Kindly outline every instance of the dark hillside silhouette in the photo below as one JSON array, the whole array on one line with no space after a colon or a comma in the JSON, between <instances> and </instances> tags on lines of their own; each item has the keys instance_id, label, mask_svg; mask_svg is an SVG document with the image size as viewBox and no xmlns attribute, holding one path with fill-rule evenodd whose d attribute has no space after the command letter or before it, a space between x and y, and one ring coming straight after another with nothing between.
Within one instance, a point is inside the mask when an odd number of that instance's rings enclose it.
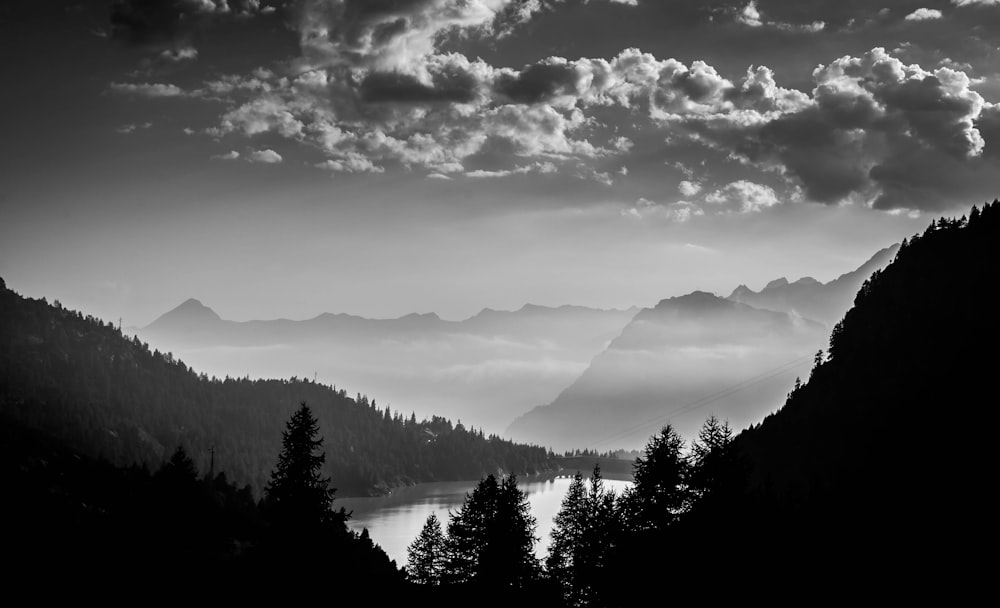
<instances>
[{"instance_id":1,"label":"dark hillside silhouette","mask_svg":"<svg viewBox=\"0 0 1000 608\"><path fill-rule=\"evenodd\" d=\"M533 473L554 467L546 449L517 444L440 417L419 421L413 416L379 406L365 396L348 397L344 390L301 379L278 380L220 379L200 375L170 354L153 351L137 339L124 337L113 325L42 300L25 299L4 286L0 291L0 414L50 435L85 454L123 467L137 462L155 466L167 459L175 445L184 445L195 464L204 471L213 463L237 483L248 484L260 494L280 449L281 429L302 400L312 407L325 440L326 459L322 473L334 480L342 496L381 493L396 485L427 481L475 479L494 471ZM194 303L187 307L204 314Z\"/></svg>"},{"instance_id":2,"label":"dark hillside silhouette","mask_svg":"<svg viewBox=\"0 0 1000 608\"><path fill-rule=\"evenodd\" d=\"M1000 323L992 310L1000 260L1000 203L993 202L960 219L942 219L902 245L894 261L863 284L850 311L832 331L828 353L819 353L809 378L792 389L783 408L733 439L702 477L712 489L671 524L630 536L618 558L642 557L626 571L639 583L619 600L625 607L657 588L656 578L666 568L695 588L717 578L748 585L777 576L783 589L840 590L871 584L900 593L946 585L955 593L986 572L977 552L989 545L995 528L990 479L995 476L994 440L996 417L993 401ZM696 475L676 486L692 493ZM685 547L682 557L664 547Z\"/></svg>"}]
</instances>

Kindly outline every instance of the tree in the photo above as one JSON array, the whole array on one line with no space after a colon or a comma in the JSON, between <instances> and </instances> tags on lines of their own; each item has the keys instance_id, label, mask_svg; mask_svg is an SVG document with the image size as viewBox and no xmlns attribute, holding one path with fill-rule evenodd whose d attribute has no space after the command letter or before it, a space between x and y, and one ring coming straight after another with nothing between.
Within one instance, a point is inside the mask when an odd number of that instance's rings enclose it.
<instances>
[{"instance_id":1,"label":"tree","mask_svg":"<svg viewBox=\"0 0 1000 608\"><path fill-rule=\"evenodd\" d=\"M304 401L288 422L282 434L282 448L275 468L265 490L264 504L269 520L284 534L303 540L313 534L324 532L346 532L346 520L348 516L343 509L335 511L332 506L336 490L329 487L330 479L322 476L321 471L325 458L317 421Z\"/></svg>"},{"instance_id":2,"label":"tree","mask_svg":"<svg viewBox=\"0 0 1000 608\"><path fill-rule=\"evenodd\" d=\"M706 420L699 432L697 439L692 442L690 461L689 488L695 501L709 499L712 494L719 491L726 475L733 473L734 457L732 446L733 434L728 422L721 422L714 414Z\"/></svg>"},{"instance_id":3,"label":"tree","mask_svg":"<svg viewBox=\"0 0 1000 608\"><path fill-rule=\"evenodd\" d=\"M560 509L553 521L553 527L546 565L549 575L559 583L563 590L563 595L569 605L574 605L573 596L578 584L575 577L587 524L587 491L581 474L578 470L574 475L566 494L561 503Z\"/></svg>"},{"instance_id":4,"label":"tree","mask_svg":"<svg viewBox=\"0 0 1000 608\"><path fill-rule=\"evenodd\" d=\"M194 463L183 447L179 444L168 462L164 464L158 472L158 476L173 484L193 484L197 479L197 470Z\"/></svg>"},{"instance_id":5,"label":"tree","mask_svg":"<svg viewBox=\"0 0 1000 608\"><path fill-rule=\"evenodd\" d=\"M420 584L435 585L441 582L445 564L445 537L436 514L432 513L428 517L419 535L407 548L408 560L407 571L411 580Z\"/></svg>"},{"instance_id":6,"label":"tree","mask_svg":"<svg viewBox=\"0 0 1000 608\"><path fill-rule=\"evenodd\" d=\"M603 605L599 593L605 562L613 549L619 532L618 515L615 506L616 498L614 493L605 489L599 465L595 465L589 484L589 490L580 473L575 474L555 520L552 539L546 564L549 573L561 586L565 603L570 606L586 606Z\"/></svg>"},{"instance_id":7,"label":"tree","mask_svg":"<svg viewBox=\"0 0 1000 608\"><path fill-rule=\"evenodd\" d=\"M474 581L504 587L523 587L537 578L540 568L534 553L536 522L530 511L527 495L517 487L515 475L502 476L500 482L491 474L481 481L466 498L459 510L450 515L446 548L446 582L463 583Z\"/></svg>"},{"instance_id":8,"label":"tree","mask_svg":"<svg viewBox=\"0 0 1000 608\"><path fill-rule=\"evenodd\" d=\"M688 500L687 482L688 464L682 453L684 441L671 425L667 424L647 442L644 456L637 457L633 465L633 473L635 484L623 497L622 505L631 526L638 529L663 529L672 524L687 506Z\"/></svg>"}]
</instances>

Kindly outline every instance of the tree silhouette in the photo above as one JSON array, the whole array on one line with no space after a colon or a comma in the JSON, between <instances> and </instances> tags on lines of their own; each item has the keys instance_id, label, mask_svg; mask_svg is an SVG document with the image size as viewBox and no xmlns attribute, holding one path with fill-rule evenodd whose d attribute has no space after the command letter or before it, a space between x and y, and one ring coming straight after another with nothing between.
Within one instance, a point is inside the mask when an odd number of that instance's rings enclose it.
<instances>
[{"instance_id":1,"label":"tree silhouette","mask_svg":"<svg viewBox=\"0 0 1000 608\"><path fill-rule=\"evenodd\" d=\"M570 606L604 605L600 598L602 571L605 561L613 548L620 529L614 493L605 489L599 465L595 465L589 484L589 490L580 473L575 474L555 520L546 565L549 575L559 583L565 603Z\"/></svg>"},{"instance_id":2,"label":"tree silhouette","mask_svg":"<svg viewBox=\"0 0 1000 608\"><path fill-rule=\"evenodd\" d=\"M541 569L534 554L536 522L531 514L526 494L517 487L515 475L503 476L499 482L492 473L478 483L457 512L451 514L446 545L446 582L463 583L474 581L502 587L522 587L536 579Z\"/></svg>"},{"instance_id":3,"label":"tree silhouette","mask_svg":"<svg viewBox=\"0 0 1000 608\"><path fill-rule=\"evenodd\" d=\"M445 537L436 514L432 513L428 517L419 535L407 548L408 558L407 570L410 580L420 584L435 585L441 582L445 564Z\"/></svg>"},{"instance_id":4,"label":"tree silhouette","mask_svg":"<svg viewBox=\"0 0 1000 608\"><path fill-rule=\"evenodd\" d=\"M732 448L733 432L728 422L721 422L713 415L708 418L699 431L698 437L692 442L689 477L689 488L694 500L707 500L713 492L718 491L725 475L732 470L734 455Z\"/></svg>"},{"instance_id":5,"label":"tree silhouette","mask_svg":"<svg viewBox=\"0 0 1000 608\"><path fill-rule=\"evenodd\" d=\"M687 506L688 498L687 484L688 464L682 453L684 441L671 424L667 424L647 442L644 456L637 457L633 465L635 485L623 495L622 506L628 517L630 526L634 529L664 529L675 521Z\"/></svg>"},{"instance_id":6,"label":"tree silhouette","mask_svg":"<svg viewBox=\"0 0 1000 608\"><path fill-rule=\"evenodd\" d=\"M282 434L282 448L277 465L265 490L264 504L267 517L281 533L304 541L310 534L326 532L346 532L346 520L348 516L343 509L335 511L332 506L336 490L329 487L330 479L322 476L321 470L325 459L318 424L307 405L303 402L300 407L292 416Z\"/></svg>"},{"instance_id":7,"label":"tree silhouette","mask_svg":"<svg viewBox=\"0 0 1000 608\"><path fill-rule=\"evenodd\" d=\"M553 521L549 551L546 561L546 568L550 576L556 580L561 586L568 605L576 605L573 595L579 584L575 577L581 556L584 539L588 524L587 491L581 474L578 470L574 475L566 494L562 501L560 509Z\"/></svg>"}]
</instances>

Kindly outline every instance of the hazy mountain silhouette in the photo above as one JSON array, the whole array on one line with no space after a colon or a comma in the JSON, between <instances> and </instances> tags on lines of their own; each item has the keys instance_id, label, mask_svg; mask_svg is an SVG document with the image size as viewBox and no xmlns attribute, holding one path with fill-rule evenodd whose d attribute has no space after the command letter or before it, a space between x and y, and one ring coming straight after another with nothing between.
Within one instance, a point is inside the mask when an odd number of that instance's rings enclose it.
<instances>
[{"instance_id":1,"label":"hazy mountain silhouette","mask_svg":"<svg viewBox=\"0 0 1000 608\"><path fill-rule=\"evenodd\" d=\"M463 321L443 320L435 314L411 314L393 319L372 319L354 315L325 313L308 320L275 319L240 322L226 320L196 300L188 300L137 332L154 347L177 354L198 369L216 375L263 377L314 376L354 391L378 395L381 402L426 414L435 413L498 431L536 403L549 400L574 379L634 315L637 309L603 310L577 306L550 307L528 304L515 311L484 310Z\"/></svg>"},{"instance_id":2,"label":"hazy mountain silhouette","mask_svg":"<svg viewBox=\"0 0 1000 608\"><path fill-rule=\"evenodd\" d=\"M857 269L828 282L823 283L811 277L804 277L791 283L785 278L779 278L768 283L760 292L756 292L744 285L738 286L730 295L728 299L760 308L796 314L825 323L830 326L841 318L853 301L854 297L861 285L875 270L883 267L891 260L898 250L898 244L879 251Z\"/></svg>"},{"instance_id":3,"label":"hazy mountain silhouette","mask_svg":"<svg viewBox=\"0 0 1000 608\"><path fill-rule=\"evenodd\" d=\"M40 431L85 454L122 466L141 463L154 467L163 462L172 447L183 444L197 465L207 470L213 461L236 481L260 491L274 464L284 423L302 400L310 404L318 418L327 456L323 471L346 496L378 492L397 485L423 481L474 479L497 470L528 472L548 468L552 462L544 449L517 445L436 415L423 420L363 396L349 397L345 390L299 378L260 380L227 377L213 378L197 373L170 353L152 349L138 339L124 336L115 326L44 301L25 298L3 287L0 279L0 416ZM164 326L181 321L184 328L230 326L196 301L188 301L157 322Z\"/></svg>"},{"instance_id":4,"label":"hazy mountain silhouette","mask_svg":"<svg viewBox=\"0 0 1000 608\"><path fill-rule=\"evenodd\" d=\"M516 420L508 429L509 436L535 441L562 450L576 445L602 448L641 445L670 412L674 425L690 434L710 412L740 425L757 420L779 403L790 381L825 340L826 329L819 323L783 313L759 309L702 292L663 300L656 307L640 311L603 353L596 357L586 371L549 405L538 407ZM726 388L770 372L775 375L732 394L723 394ZM719 393L715 399L702 403L702 397ZM799 361L799 367L786 367L790 361Z\"/></svg>"},{"instance_id":5,"label":"hazy mountain silhouette","mask_svg":"<svg viewBox=\"0 0 1000 608\"><path fill-rule=\"evenodd\" d=\"M650 546L682 546L694 549L676 564L696 577L718 546L753 547L754 561L736 566L752 580L780 571L791 582L831 577L857 585L873 582L897 592L916 580L926 581L913 590L924 593L928 585L945 585L950 596L989 578L989 560L982 560L979 549L988 545L995 518L991 479L995 478L995 379L1000 322L993 310L1000 257L1000 201L964 217L934 221L924 233L903 243L894 261L862 284L852 307L832 331L827 357L815 366L805 383L792 389L781 409L736 437L730 472L719 475L719 499L698 504L683 524L662 537L643 539ZM640 581L670 565L658 563L643 570L628 569ZM638 596L653 590L651 583L635 591Z\"/></svg>"}]
</instances>

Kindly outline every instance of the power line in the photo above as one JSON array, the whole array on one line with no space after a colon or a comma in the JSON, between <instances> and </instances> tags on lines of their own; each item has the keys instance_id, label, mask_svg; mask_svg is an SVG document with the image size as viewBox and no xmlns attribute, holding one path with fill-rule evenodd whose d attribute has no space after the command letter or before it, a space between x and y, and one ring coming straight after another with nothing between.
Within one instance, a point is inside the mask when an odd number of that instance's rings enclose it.
<instances>
[{"instance_id":1,"label":"power line","mask_svg":"<svg viewBox=\"0 0 1000 608\"><path fill-rule=\"evenodd\" d=\"M750 387L783 374L801 365L813 360L813 355L806 355L760 373L736 384L710 394L684 405L677 409L660 415L613 435L590 444L592 448L615 441L636 433L649 426L660 423L673 416L695 410L742 391Z\"/></svg>"}]
</instances>

